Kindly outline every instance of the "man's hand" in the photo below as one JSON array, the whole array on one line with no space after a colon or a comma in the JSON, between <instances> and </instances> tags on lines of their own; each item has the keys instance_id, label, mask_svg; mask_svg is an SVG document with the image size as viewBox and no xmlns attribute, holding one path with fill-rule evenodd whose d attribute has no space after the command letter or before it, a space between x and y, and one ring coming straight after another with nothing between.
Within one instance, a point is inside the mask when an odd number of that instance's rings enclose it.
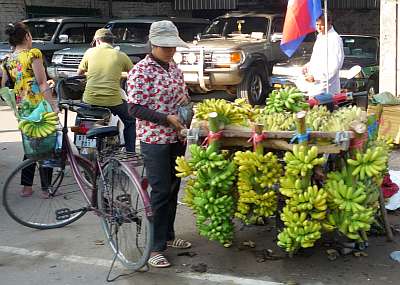
<instances>
[{"instance_id":1,"label":"man's hand","mask_svg":"<svg viewBox=\"0 0 400 285\"><path fill-rule=\"evenodd\" d=\"M181 122L180 121L178 116L174 115L168 115L167 118L168 123L174 127L179 133L180 131L181 130L185 128Z\"/></svg>"},{"instance_id":2,"label":"man's hand","mask_svg":"<svg viewBox=\"0 0 400 285\"><path fill-rule=\"evenodd\" d=\"M315 80L313 76L311 75L307 75L306 77L305 75L305 80L308 82L315 82Z\"/></svg>"},{"instance_id":3,"label":"man's hand","mask_svg":"<svg viewBox=\"0 0 400 285\"><path fill-rule=\"evenodd\" d=\"M185 105L189 103L190 102L190 98L188 96L184 95L182 96L178 99L178 100L177 104L180 105Z\"/></svg>"}]
</instances>

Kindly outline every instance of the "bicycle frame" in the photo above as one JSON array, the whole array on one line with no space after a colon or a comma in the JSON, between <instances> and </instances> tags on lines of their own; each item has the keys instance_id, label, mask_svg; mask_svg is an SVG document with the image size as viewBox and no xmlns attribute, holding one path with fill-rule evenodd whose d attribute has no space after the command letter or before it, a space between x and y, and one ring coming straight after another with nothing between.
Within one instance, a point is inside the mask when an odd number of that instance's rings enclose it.
<instances>
[{"instance_id":1,"label":"bicycle frame","mask_svg":"<svg viewBox=\"0 0 400 285\"><path fill-rule=\"evenodd\" d=\"M68 111L72 106L81 107L89 107L91 106L83 103L77 103L70 100L61 100L58 94L58 103L60 109L64 110L64 122L62 130L62 143L61 158L65 161L67 158L70 163L73 175L79 187L80 191L84 197L88 205L88 210L92 210L101 215L105 216L107 214L99 210L97 206L97 188L95 179L100 176L104 182L104 175L102 169L102 167L109 163L110 159L106 159L103 163L99 160L97 154L94 162L93 162L80 155L74 154L71 145L68 135L68 128L67 124L68 120ZM138 190L144 205L145 214L149 218L153 216L149 194L147 190L147 181L142 179L139 174L131 164L127 161L119 161L125 170L131 174L136 184L141 186ZM90 185L84 178L79 170L77 161L78 159L85 164L92 171L93 175L94 184ZM57 92L60 89L60 82L58 82L56 88ZM59 94L61 93L55 92Z\"/></svg>"}]
</instances>

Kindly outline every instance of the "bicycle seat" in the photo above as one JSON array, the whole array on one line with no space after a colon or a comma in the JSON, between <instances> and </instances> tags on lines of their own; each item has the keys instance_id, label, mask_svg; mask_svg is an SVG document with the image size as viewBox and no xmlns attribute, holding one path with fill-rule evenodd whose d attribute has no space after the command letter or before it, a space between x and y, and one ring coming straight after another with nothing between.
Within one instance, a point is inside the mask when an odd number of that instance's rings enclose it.
<instances>
[{"instance_id":1,"label":"bicycle seat","mask_svg":"<svg viewBox=\"0 0 400 285\"><path fill-rule=\"evenodd\" d=\"M93 139L97 138L102 139L106 137L117 136L119 133L118 127L116 126L99 126L101 127L96 127L89 130L86 135L87 135L87 138L92 139Z\"/></svg>"},{"instance_id":2,"label":"bicycle seat","mask_svg":"<svg viewBox=\"0 0 400 285\"><path fill-rule=\"evenodd\" d=\"M82 117L88 117L98 119L107 119L110 117L110 113L108 110L100 109L92 108L94 109L82 108L78 108L76 111L79 116Z\"/></svg>"}]
</instances>

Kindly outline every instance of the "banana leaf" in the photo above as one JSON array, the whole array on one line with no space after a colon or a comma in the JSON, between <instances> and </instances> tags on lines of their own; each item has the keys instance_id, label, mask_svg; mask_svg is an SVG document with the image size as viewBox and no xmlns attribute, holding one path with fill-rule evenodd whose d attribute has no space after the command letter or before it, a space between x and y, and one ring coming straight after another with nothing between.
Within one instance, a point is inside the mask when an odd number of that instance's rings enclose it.
<instances>
[{"instance_id":1,"label":"banana leaf","mask_svg":"<svg viewBox=\"0 0 400 285\"><path fill-rule=\"evenodd\" d=\"M4 88L0 88L0 95L5 101L9 107L13 110L14 114L17 119L20 119L19 115L17 111L16 101L15 98L15 94L13 90L7 87L2 87Z\"/></svg>"}]
</instances>

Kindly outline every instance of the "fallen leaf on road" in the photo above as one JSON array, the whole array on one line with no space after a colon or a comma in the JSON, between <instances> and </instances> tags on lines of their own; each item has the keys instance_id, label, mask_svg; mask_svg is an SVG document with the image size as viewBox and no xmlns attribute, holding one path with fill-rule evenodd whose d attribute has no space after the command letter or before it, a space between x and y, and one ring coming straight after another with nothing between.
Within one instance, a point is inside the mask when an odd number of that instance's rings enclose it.
<instances>
[{"instance_id":1,"label":"fallen leaf on road","mask_svg":"<svg viewBox=\"0 0 400 285\"><path fill-rule=\"evenodd\" d=\"M104 241L102 240L97 240L95 241L95 245L101 246L99 245L104 245Z\"/></svg>"}]
</instances>

